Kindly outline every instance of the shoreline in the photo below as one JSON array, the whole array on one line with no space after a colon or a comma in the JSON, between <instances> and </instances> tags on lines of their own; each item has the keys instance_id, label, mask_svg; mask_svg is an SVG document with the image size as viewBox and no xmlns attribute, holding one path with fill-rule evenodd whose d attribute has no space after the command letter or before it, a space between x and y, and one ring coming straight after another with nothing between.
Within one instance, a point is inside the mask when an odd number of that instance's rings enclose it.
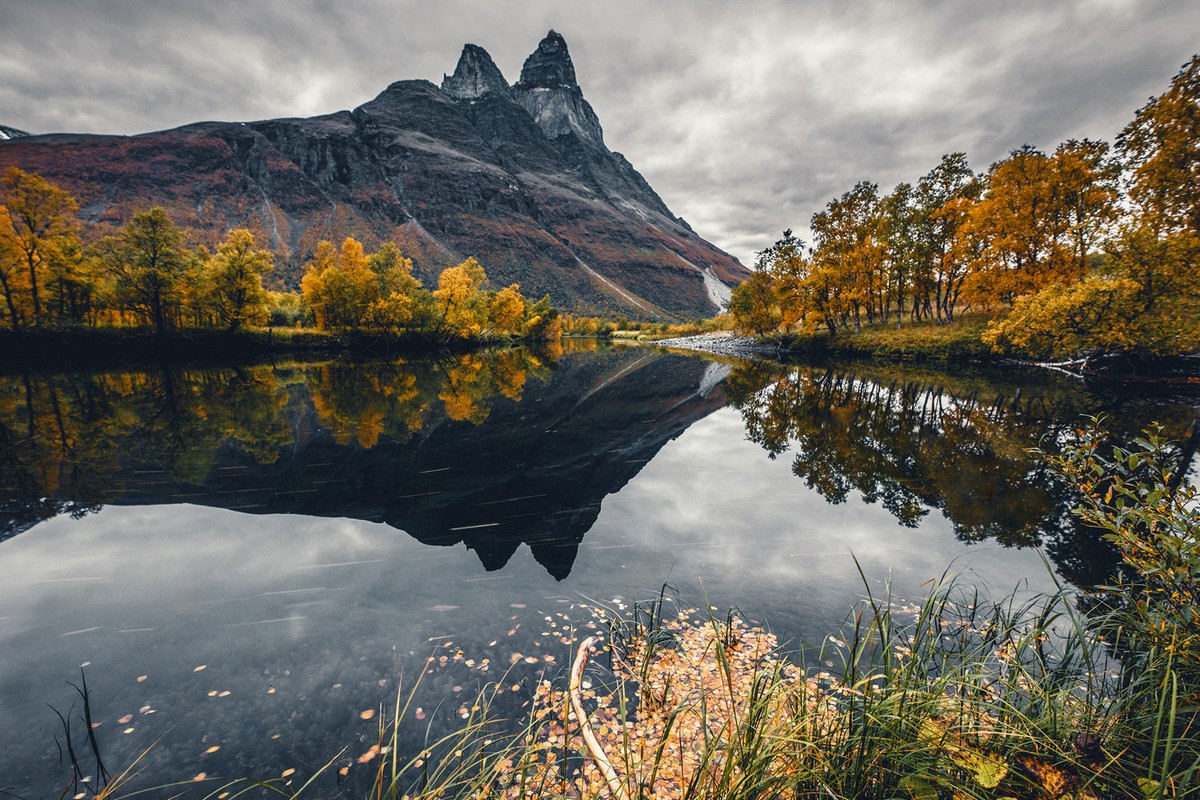
<instances>
[{"instance_id":1,"label":"shoreline","mask_svg":"<svg viewBox=\"0 0 1200 800\"><path fill-rule=\"evenodd\" d=\"M653 340L647 343L666 348L748 358L769 357L777 361L791 357L836 357L859 361L880 361L936 364L945 366L966 364L991 368L1012 369L1035 369L1056 372L1084 381L1120 385L1200 392L1200 355L1151 358L1116 354L1061 362L1044 362L1011 358L972 350L932 352L920 349L898 349L874 346L867 342L831 341L828 337L808 339L802 349L791 349L781 342L779 346L773 346L756 337L727 332L719 332L667 339Z\"/></svg>"}]
</instances>

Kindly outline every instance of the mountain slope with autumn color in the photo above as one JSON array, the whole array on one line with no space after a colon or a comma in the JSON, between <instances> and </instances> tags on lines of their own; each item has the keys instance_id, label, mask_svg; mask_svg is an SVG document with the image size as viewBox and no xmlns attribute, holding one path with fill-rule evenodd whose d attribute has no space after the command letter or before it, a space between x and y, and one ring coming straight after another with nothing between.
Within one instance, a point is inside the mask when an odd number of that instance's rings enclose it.
<instances>
[{"instance_id":1,"label":"mountain slope with autumn color","mask_svg":"<svg viewBox=\"0 0 1200 800\"><path fill-rule=\"evenodd\" d=\"M0 141L0 169L13 165L42 175L78 196L85 221L120 226L137 210L159 204L199 242L215 243L231 227L248 227L281 256L281 280L293 285L319 240L353 235L368 243L394 239L415 260L418 274L430 285L441 268L473 255L481 261L497 286L518 281L527 297L549 294L558 306L575 311L616 313L639 319L711 315L748 272L735 259L701 238L669 208L625 158L606 147L598 118L582 95L564 39L552 30L526 61L519 82L510 86L484 49L466 44L455 71L438 86L420 79L393 83L374 99L354 109L323 116L242 123L202 122L167 131L130 136L63 134L21 136Z\"/></svg>"}]
</instances>

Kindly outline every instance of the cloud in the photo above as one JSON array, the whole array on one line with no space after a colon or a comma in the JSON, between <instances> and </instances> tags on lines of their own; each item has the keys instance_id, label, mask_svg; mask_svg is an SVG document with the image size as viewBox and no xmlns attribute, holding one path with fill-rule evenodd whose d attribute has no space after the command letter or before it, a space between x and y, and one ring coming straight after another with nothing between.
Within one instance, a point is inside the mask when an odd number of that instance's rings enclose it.
<instances>
[{"instance_id":1,"label":"cloud","mask_svg":"<svg viewBox=\"0 0 1200 800\"><path fill-rule=\"evenodd\" d=\"M5 21L0 40L0 123L37 132L61 130L128 133L171 127L202 119L252 119L325 113L364 103L394 79L437 79L452 69L463 42L485 46L510 81L546 30L553 27L567 38L585 95L597 110L610 147L625 154L671 207L706 237L748 262L786 227L804 229L811 214L862 178L878 182L884 190L929 171L945 152L965 151L978 170L1025 142L1049 149L1071 136L1111 139L1149 95L1159 93L1194 49L1200 4L1119 0L961 4L906 0L726 3L698 2L562 4L549 1L481 3L456 0L432 6L409 0L210 2L203 4L62 0L34 3L0 0Z\"/></svg>"}]
</instances>

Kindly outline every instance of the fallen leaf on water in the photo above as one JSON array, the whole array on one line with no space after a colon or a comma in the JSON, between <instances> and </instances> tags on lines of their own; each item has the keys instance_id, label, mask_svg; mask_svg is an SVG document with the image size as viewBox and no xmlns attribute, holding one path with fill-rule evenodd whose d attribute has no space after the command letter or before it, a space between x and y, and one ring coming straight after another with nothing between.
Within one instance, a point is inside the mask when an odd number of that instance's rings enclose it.
<instances>
[{"instance_id":1,"label":"fallen leaf on water","mask_svg":"<svg viewBox=\"0 0 1200 800\"><path fill-rule=\"evenodd\" d=\"M126 714L118 719L118 724L126 724L133 720L133 714Z\"/></svg>"},{"instance_id":2,"label":"fallen leaf on water","mask_svg":"<svg viewBox=\"0 0 1200 800\"><path fill-rule=\"evenodd\" d=\"M276 691L275 687L271 687L267 690L267 694L274 694L277 692Z\"/></svg>"},{"instance_id":3,"label":"fallen leaf on water","mask_svg":"<svg viewBox=\"0 0 1200 800\"><path fill-rule=\"evenodd\" d=\"M207 696L212 697L213 697L217 696L217 692L216 690L212 690L207 693Z\"/></svg>"},{"instance_id":4,"label":"fallen leaf on water","mask_svg":"<svg viewBox=\"0 0 1200 800\"><path fill-rule=\"evenodd\" d=\"M193 781L204 781L207 777L207 772L201 772L192 778Z\"/></svg>"},{"instance_id":5,"label":"fallen leaf on water","mask_svg":"<svg viewBox=\"0 0 1200 800\"><path fill-rule=\"evenodd\" d=\"M220 750L220 746L212 746L204 751L204 755L212 754Z\"/></svg>"},{"instance_id":6,"label":"fallen leaf on water","mask_svg":"<svg viewBox=\"0 0 1200 800\"><path fill-rule=\"evenodd\" d=\"M348 765L340 768L338 772L340 776L344 777L348 775L349 769Z\"/></svg>"},{"instance_id":7,"label":"fallen leaf on water","mask_svg":"<svg viewBox=\"0 0 1200 800\"><path fill-rule=\"evenodd\" d=\"M148 675L142 675L137 677L137 682L143 682L147 680L148 679Z\"/></svg>"},{"instance_id":8,"label":"fallen leaf on water","mask_svg":"<svg viewBox=\"0 0 1200 800\"><path fill-rule=\"evenodd\" d=\"M369 720L373 718L376 713L374 709L368 709L361 712L359 716L363 720Z\"/></svg>"},{"instance_id":9,"label":"fallen leaf on water","mask_svg":"<svg viewBox=\"0 0 1200 800\"><path fill-rule=\"evenodd\" d=\"M124 735L125 734L129 734L134 732L136 728L132 727L128 727L123 730Z\"/></svg>"},{"instance_id":10,"label":"fallen leaf on water","mask_svg":"<svg viewBox=\"0 0 1200 800\"><path fill-rule=\"evenodd\" d=\"M426 718L426 714L422 708L418 707L415 712L415 716L417 720L422 720Z\"/></svg>"},{"instance_id":11,"label":"fallen leaf on water","mask_svg":"<svg viewBox=\"0 0 1200 800\"><path fill-rule=\"evenodd\" d=\"M216 696L221 697L225 697L230 695L232 693L228 690L226 690L221 692Z\"/></svg>"},{"instance_id":12,"label":"fallen leaf on water","mask_svg":"<svg viewBox=\"0 0 1200 800\"><path fill-rule=\"evenodd\" d=\"M199 672L205 670L207 665L200 665L196 667L195 667L193 671L195 672Z\"/></svg>"},{"instance_id":13,"label":"fallen leaf on water","mask_svg":"<svg viewBox=\"0 0 1200 800\"><path fill-rule=\"evenodd\" d=\"M379 745L372 745L367 751L358 758L357 763L362 764L367 763L377 756L380 750Z\"/></svg>"},{"instance_id":14,"label":"fallen leaf on water","mask_svg":"<svg viewBox=\"0 0 1200 800\"><path fill-rule=\"evenodd\" d=\"M281 778L285 778L295 773L296 770L293 768L289 768L281 773Z\"/></svg>"}]
</instances>

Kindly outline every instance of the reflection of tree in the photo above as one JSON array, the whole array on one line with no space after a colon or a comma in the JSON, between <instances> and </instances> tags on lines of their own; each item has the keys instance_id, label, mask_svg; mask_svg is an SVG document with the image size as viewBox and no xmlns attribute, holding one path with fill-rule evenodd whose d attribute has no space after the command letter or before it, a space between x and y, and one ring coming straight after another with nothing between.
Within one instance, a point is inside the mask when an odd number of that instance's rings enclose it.
<instances>
[{"instance_id":1,"label":"reflection of tree","mask_svg":"<svg viewBox=\"0 0 1200 800\"><path fill-rule=\"evenodd\" d=\"M498 395L519 402L529 375L546 378L548 371L539 359L524 349L486 353L472 353L453 355L437 361L396 361L365 364L326 364L310 374L309 386L318 418L340 445L355 439L364 450L375 446L383 435L395 442L404 442L424 426L439 404L447 419L481 424L489 416L493 399Z\"/></svg>"},{"instance_id":2,"label":"reflection of tree","mask_svg":"<svg viewBox=\"0 0 1200 800\"><path fill-rule=\"evenodd\" d=\"M287 405L294 400L291 384L307 385L318 419L341 445L353 441L366 450L384 437L403 443L424 426L440 408L446 419L479 423L486 419L497 395L519 402L528 378L546 379L550 370L539 357L520 349L500 352L449 356L440 361L388 362L284 367L256 366L221 369L165 368L151 371L85 374L28 374L0 377L0 540L60 513L82 514L125 493L133 483L164 482L206 483L220 461L272 465L296 439L295 420Z\"/></svg>"},{"instance_id":3,"label":"reflection of tree","mask_svg":"<svg viewBox=\"0 0 1200 800\"><path fill-rule=\"evenodd\" d=\"M204 481L221 446L234 446L258 462L274 461L289 435L280 413L286 398L271 367L228 370L165 369L155 372L76 375L25 375L0 378L0 499L8 515L29 516L31 498L45 498L42 518L68 511L77 515L120 494L123 471L149 464L195 484Z\"/></svg>"},{"instance_id":4,"label":"reflection of tree","mask_svg":"<svg viewBox=\"0 0 1200 800\"><path fill-rule=\"evenodd\" d=\"M1068 511L1076 500L1032 448L1055 445L1082 414L1112 413L1117 437L1134 435L1151 413L1179 432L1189 423L1194 411L1186 406L1160 405L1152 409L1129 402L1113 405L1074 386L1025 388L933 375L916 376L896 370L785 368L756 364L737 369L728 384L731 401L741 411L749 439L761 445L772 458L791 449L795 452L791 471L833 504L844 502L853 490L867 502L882 504L903 526L914 527L932 508L941 509L963 541L994 539L1005 545L1025 546L1045 543L1061 567L1073 569L1080 576L1096 558L1096 537L1079 530Z\"/></svg>"}]
</instances>

